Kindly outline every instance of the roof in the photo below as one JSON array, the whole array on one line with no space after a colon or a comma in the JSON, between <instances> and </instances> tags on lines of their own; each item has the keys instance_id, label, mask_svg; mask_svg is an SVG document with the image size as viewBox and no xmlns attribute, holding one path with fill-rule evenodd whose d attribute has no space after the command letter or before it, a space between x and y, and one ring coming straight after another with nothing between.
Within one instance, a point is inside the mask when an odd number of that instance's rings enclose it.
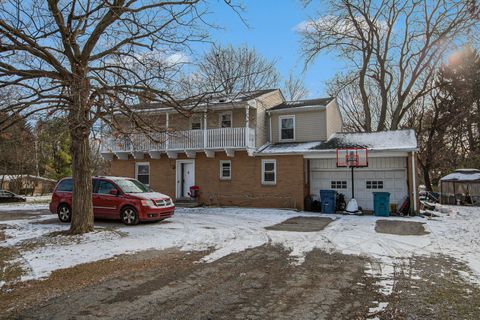
<instances>
[{"instance_id":1,"label":"roof","mask_svg":"<svg viewBox=\"0 0 480 320\"><path fill-rule=\"evenodd\" d=\"M445 176L440 179L440 181L445 182L450 182L448 181L457 182L480 182L480 170L476 169L458 169L452 173Z\"/></svg>"},{"instance_id":2,"label":"roof","mask_svg":"<svg viewBox=\"0 0 480 320\"><path fill-rule=\"evenodd\" d=\"M367 133L333 133L326 142L314 147L313 150L331 150L339 148L366 148L370 150L400 150L409 151L417 149L417 142L414 129L407 129L403 130L384 131Z\"/></svg>"},{"instance_id":3,"label":"roof","mask_svg":"<svg viewBox=\"0 0 480 320\"><path fill-rule=\"evenodd\" d=\"M261 96L268 93L275 91L279 89L265 89L263 90L259 90L244 92L228 94L218 93L206 95L205 96L201 95L195 98L191 98L183 101L179 100L178 103L188 109L188 107L198 106L219 105L231 103L240 103L252 100ZM144 103L144 104L135 105L135 109L140 110L170 110L172 107L164 103Z\"/></svg>"},{"instance_id":4,"label":"roof","mask_svg":"<svg viewBox=\"0 0 480 320\"><path fill-rule=\"evenodd\" d=\"M28 178L34 180L38 180L50 182L56 182L56 180L43 177L26 174L7 175L9 174L5 175L0 175L0 182L2 181L6 181L6 182L14 180L21 178Z\"/></svg>"},{"instance_id":5,"label":"roof","mask_svg":"<svg viewBox=\"0 0 480 320\"><path fill-rule=\"evenodd\" d=\"M405 129L407 130L385 131L370 133L333 133L327 141L278 143L267 145L260 149L257 154L276 154L295 153L299 154L325 151L326 152L332 152L339 148L366 148L373 151L413 151L417 149L417 143L414 129Z\"/></svg>"},{"instance_id":6,"label":"roof","mask_svg":"<svg viewBox=\"0 0 480 320\"><path fill-rule=\"evenodd\" d=\"M293 153L301 153L310 151L314 147L322 143L322 142L318 141L316 142L301 142L295 143L291 142L287 143L281 143L271 144L266 146L262 149L260 149L259 153L264 154L270 154Z\"/></svg>"},{"instance_id":7,"label":"roof","mask_svg":"<svg viewBox=\"0 0 480 320\"><path fill-rule=\"evenodd\" d=\"M303 100L291 101L286 101L281 104L269 109L270 111L275 110L277 110L295 108L313 106L325 106L329 103L335 98L332 97L329 97L325 98L320 98Z\"/></svg>"}]
</instances>

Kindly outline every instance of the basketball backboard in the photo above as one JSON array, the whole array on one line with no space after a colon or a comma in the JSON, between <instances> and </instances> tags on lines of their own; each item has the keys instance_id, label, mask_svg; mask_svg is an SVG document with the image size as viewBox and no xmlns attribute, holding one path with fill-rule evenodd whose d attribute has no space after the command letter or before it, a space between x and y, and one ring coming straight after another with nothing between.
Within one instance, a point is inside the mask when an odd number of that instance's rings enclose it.
<instances>
[{"instance_id":1,"label":"basketball backboard","mask_svg":"<svg viewBox=\"0 0 480 320\"><path fill-rule=\"evenodd\" d=\"M368 167L368 150L365 148L340 148L336 150L336 155L337 167Z\"/></svg>"}]
</instances>

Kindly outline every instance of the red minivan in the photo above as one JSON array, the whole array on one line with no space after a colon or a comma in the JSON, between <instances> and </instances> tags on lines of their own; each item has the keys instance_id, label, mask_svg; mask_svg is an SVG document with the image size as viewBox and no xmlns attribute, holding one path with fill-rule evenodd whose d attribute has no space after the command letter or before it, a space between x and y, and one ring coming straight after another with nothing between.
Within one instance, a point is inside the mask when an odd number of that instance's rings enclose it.
<instances>
[{"instance_id":1,"label":"red minivan","mask_svg":"<svg viewBox=\"0 0 480 320\"><path fill-rule=\"evenodd\" d=\"M127 225L134 225L141 221L159 221L170 217L174 214L175 206L171 198L166 195L152 191L149 187L134 179L121 177L92 177L93 191L92 198L94 214L95 218L115 219L119 219ZM57 215L62 222L70 222L72 209L72 197L73 183L72 178L64 178L58 182L52 195L50 206L50 212Z\"/></svg>"}]
</instances>

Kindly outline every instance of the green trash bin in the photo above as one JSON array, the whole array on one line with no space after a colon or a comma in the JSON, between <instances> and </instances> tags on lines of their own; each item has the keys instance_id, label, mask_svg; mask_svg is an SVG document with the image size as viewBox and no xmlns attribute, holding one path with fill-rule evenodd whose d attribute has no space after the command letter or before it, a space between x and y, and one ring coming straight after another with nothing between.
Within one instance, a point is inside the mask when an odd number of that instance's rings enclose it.
<instances>
[{"instance_id":1,"label":"green trash bin","mask_svg":"<svg viewBox=\"0 0 480 320\"><path fill-rule=\"evenodd\" d=\"M388 192L373 192L374 200L374 215L377 216L389 216L390 210L389 212L390 204L390 193Z\"/></svg>"}]
</instances>

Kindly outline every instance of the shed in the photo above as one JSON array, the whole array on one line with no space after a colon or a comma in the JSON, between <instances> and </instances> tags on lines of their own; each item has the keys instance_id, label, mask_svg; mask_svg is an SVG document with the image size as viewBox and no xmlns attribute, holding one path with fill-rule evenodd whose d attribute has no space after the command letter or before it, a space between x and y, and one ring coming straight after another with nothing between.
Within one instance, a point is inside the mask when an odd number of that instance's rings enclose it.
<instances>
[{"instance_id":1,"label":"shed","mask_svg":"<svg viewBox=\"0 0 480 320\"><path fill-rule=\"evenodd\" d=\"M440 197L440 202L443 204L469 204L480 205L480 169L458 169L457 170L441 178L439 183Z\"/></svg>"},{"instance_id":2,"label":"shed","mask_svg":"<svg viewBox=\"0 0 480 320\"><path fill-rule=\"evenodd\" d=\"M12 174L8 175L0 175L0 189L7 190L18 194L27 195L42 195L47 194L52 192L56 184L56 180L50 179L44 177L26 174Z\"/></svg>"}]
</instances>

